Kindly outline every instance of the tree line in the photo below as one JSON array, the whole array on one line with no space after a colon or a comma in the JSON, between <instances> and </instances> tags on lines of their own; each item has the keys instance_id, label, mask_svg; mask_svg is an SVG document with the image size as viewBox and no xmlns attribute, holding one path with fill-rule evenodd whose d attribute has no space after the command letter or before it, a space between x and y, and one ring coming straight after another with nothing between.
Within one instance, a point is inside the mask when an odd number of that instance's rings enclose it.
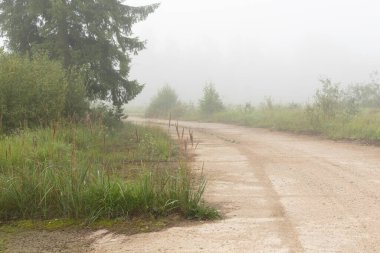
<instances>
[{"instance_id":1,"label":"tree line","mask_svg":"<svg viewBox=\"0 0 380 253\"><path fill-rule=\"evenodd\" d=\"M225 109L225 106L222 101L218 92L217 92L213 83L209 83L204 86L203 90L203 94L202 98L198 102L198 107L191 103L186 104L180 101L176 92L171 86L167 85L158 90L157 94L152 98L150 103L146 110L145 116L152 117L167 118L172 116L178 118L199 111L201 117L205 117L210 116Z\"/></svg>"},{"instance_id":2,"label":"tree line","mask_svg":"<svg viewBox=\"0 0 380 253\"><path fill-rule=\"evenodd\" d=\"M357 115L364 109L376 109L380 108L380 83L374 78L369 82L343 86L339 83L335 83L328 79L319 80L321 85L315 92L310 102L303 104L292 103L279 105L274 103L271 97L266 97L262 103L256 103L256 107L249 102L233 106L226 106L221 99L213 84L209 83L204 86L203 93L197 104L191 103L184 103L179 100L175 90L168 85L163 86L152 99L146 110L146 117L161 117L166 118L170 117L194 119L201 118L208 118L219 113L228 112L232 111L241 113L247 116L259 110L268 114L272 111L281 107L291 109L302 110L309 121L316 126L338 118L347 120Z\"/></svg>"}]
</instances>

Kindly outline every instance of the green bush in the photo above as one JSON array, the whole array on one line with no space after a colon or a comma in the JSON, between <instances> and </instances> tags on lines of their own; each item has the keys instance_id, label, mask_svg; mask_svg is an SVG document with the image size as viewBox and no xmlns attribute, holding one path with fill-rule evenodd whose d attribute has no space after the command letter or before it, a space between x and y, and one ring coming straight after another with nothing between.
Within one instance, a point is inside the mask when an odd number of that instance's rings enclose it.
<instances>
[{"instance_id":1,"label":"green bush","mask_svg":"<svg viewBox=\"0 0 380 253\"><path fill-rule=\"evenodd\" d=\"M313 107L321 114L324 119L332 119L337 116L338 113L342 110L343 102L343 94L338 84L334 83L327 79L328 80L322 80L322 88L317 90L315 96Z\"/></svg>"},{"instance_id":2,"label":"green bush","mask_svg":"<svg viewBox=\"0 0 380 253\"><path fill-rule=\"evenodd\" d=\"M123 108L108 105L102 102L97 104L92 107L90 116L92 121L98 122L106 127L110 130L115 129L117 129L123 126L123 122L120 120L125 116L122 109Z\"/></svg>"},{"instance_id":3,"label":"green bush","mask_svg":"<svg viewBox=\"0 0 380 253\"><path fill-rule=\"evenodd\" d=\"M157 95L153 97L146 111L146 116L149 117L165 117L163 118L169 117L170 114L174 114L171 116L180 116L181 112L180 108L181 106L178 100L178 97L174 89L173 89L168 85L166 85L158 91Z\"/></svg>"},{"instance_id":4,"label":"green bush","mask_svg":"<svg viewBox=\"0 0 380 253\"><path fill-rule=\"evenodd\" d=\"M48 59L46 55L38 54L32 59L24 58L14 54L9 54L2 52L0 54L0 110L1 130L7 132L19 128L48 125L52 122L58 120L62 117L71 115L75 113L82 114L87 108L87 104L85 96L84 83L80 76L79 72L73 70L68 73L63 69L60 63Z\"/></svg>"},{"instance_id":5,"label":"green bush","mask_svg":"<svg viewBox=\"0 0 380 253\"><path fill-rule=\"evenodd\" d=\"M361 107L370 108L380 108L380 85L375 81L370 82L372 83L364 84L358 84L349 86L347 92L351 97L355 99L357 104Z\"/></svg>"},{"instance_id":6,"label":"green bush","mask_svg":"<svg viewBox=\"0 0 380 253\"><path fill-rule=\"evenodd\" d=\"M0 111L3 129L7 130L21 127L25 124L32 125L42 125L60 117L65 105L65 93L67 86L67 81L65 77L65 73L59 64L48 60L42 56L37 57L31 61L27 59L14 55L2 53L0 56Z\"/></svg>"},{"instance_id":7,"label":"green bush","mask_svg":"<svg viewBox=\"0 0 380 253\"><path fill-rule=\"evenodd\" d=\"M208 85L207 83L203 90L203 97L200 99L199 104L200 109L201 113L205 116L209 116L213 114L224 110L224 106L222 101L219 96L213 84L209 83Z\"/></svg>"}]
</instances>

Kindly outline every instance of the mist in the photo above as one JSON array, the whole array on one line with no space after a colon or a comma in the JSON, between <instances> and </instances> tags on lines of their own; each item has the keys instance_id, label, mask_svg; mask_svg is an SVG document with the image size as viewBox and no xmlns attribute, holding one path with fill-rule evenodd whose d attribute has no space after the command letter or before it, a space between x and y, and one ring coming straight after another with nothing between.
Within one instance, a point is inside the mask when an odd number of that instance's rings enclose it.
<instances>
[{"instance_id":1,"label":"mist","mask_svg":"<svg viewBox=\"0 0 380 253\"><path fill-rule=\"evenodd\" d=\"M177 92L182 101L197 101L202 93L202 89L206 82L213 82L221 97L227 103L261 102L264 97L270 96L275 102L307 102L319 86L319 78L329 78L344 85L368 81L372 73L380 68L380 34L378 30L380 19L378 12L380 5L377 1L361 0L310 1L292 0L288 1L262 0L241 0L237 1L215 0L163 0L159 9L145 21L134 26L135 35L147 41L146 48L133 58L130 77L145 84L144 91L130 104L139 105L146 105L159 88L166 84L171 85ZM148 4L156 1L128 1L127 4Z\"/></svg>"}]
</instances>

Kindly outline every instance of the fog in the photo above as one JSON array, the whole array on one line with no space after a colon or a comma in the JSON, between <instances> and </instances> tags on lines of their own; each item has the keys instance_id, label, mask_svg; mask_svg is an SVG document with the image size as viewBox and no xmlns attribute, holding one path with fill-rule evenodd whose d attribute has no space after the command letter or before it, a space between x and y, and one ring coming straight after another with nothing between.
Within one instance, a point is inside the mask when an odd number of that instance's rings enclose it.
<instances>
[{"instance_id":1,"label":"fog","mask_svg":"<svg viewBox=\"0 0 380 253\"><path fill-rule=\"evenodd\" d=\"M380 63L380 16L378 12L380 5L379 1L359 0L322 0L318 1L298 0L237 0L233 1L221 0L162 0L160 8L145 21L134 26L134 34L147 41L147 48L133 59L130 76L147 85L143 91L132 103L137 104L147 104L156 91L166 83L176 89L181 99L185 101L197 101L201 94L203 85L211 80L222 97L227 103L257 102L262 101L265 96L271 96L276 102L303 102L308 100L318 86L320 78L329 78L336 82L347 84L368 81L371 73L379 69ZM155 1L137 1L126 1L130 4L147 4Z\"/></svg>"}]
</instances>

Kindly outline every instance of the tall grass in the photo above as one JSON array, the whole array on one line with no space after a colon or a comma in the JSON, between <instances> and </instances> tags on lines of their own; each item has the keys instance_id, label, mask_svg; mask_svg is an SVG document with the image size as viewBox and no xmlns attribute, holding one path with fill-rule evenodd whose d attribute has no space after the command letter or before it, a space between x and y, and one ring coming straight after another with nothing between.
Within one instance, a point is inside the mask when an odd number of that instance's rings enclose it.
<instances>
[{"instance_id":1,"label":"tall grass","mask_svg":"<svg viewBox=\"0 0 380 253\"><path fill-rule=\"evenodd\" d=\"M277 105L270 109L266 108L257 108L249 112L236 108L228 108L226 111L215 114L207 119L208 121L241 125L245 126L265 128L282 131L287 131L297 133L301 133L321 135L333 139L342 139L357 140L366 142L377 143L380 141L380 110L376 109L361 109L354 115L341 115L331 118L324 118L314 119L306 107L301 106L295 107Z\"/></svg>"},{"instance_id":2,"label":"tall grass","mask_svg":"<svg viewBox=\"0 0 380 253\"><path fill-rule=\"evenodd\" d=\"M313 132L314 130L313 126L310 123L305 112L302 108L291 108L283 106L276 106L270 109L262 108L258 109L248 112L246 112L238 108L230 108L223 112L218 113L209 118L210 121L235 124L255 127L259 127L272 129L277 130L283 130L297 132Z\"/></svg>"},{"instance_id":3,"label":"tall grass","mask_svg":"<svg viewBox=\"0 0 380 253\"><path fill-rule=\"evenodd\" d=\"M69 218L84 219L91 221L103 218L130 217L141 215L152 215L157 216L178 213L189 218L211 218L217 215L216 211L205 206L201 200L205 185L203 180L195 184L186 165L179 163L175 166L154 166L143 161L168 161L172 146L167 135L157 130L127 125L116 131L109 131L100 125L90 125L84 126L56 124L49 128L34 130L26 130L14 135L1 137L0 142L0 220Z\"/></svg>"}]
</instances>

